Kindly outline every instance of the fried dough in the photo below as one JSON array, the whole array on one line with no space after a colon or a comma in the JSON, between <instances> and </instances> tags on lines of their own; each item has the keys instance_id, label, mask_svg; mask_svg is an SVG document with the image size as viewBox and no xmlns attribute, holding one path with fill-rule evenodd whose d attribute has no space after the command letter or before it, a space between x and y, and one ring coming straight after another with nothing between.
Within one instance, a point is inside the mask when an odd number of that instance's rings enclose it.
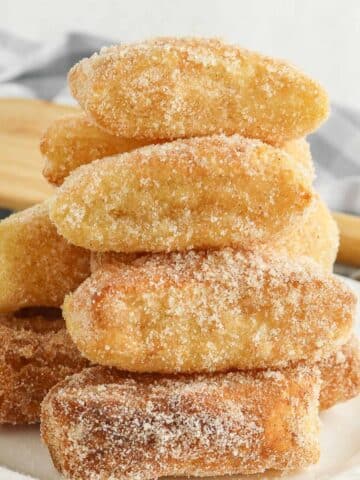
<instances>
[{"instance_id":1,"label":"fried dough","mask_svg":"<svg viewBox=\"0 0 360 480\"><path fill-rule=\"evenodd\" d=\"M8 423L15 424L37 423L40 419L40 405L47 392L55 385L69 375L79 372L90 363L82 357L66 331L60 310L56 318L49 318L47 313L38 312L30 313L20 312L16 314L0 315L0 424Z\"/></svg>"},{"instance_id":2,"label":"fried dough","mask_svg":"<svg viewBox=\"0 0 360 480\"><path fill-rule=\"evenodd\" d=\"M48 181L56 185L61 185L67 176L78 167L98 159L116 154L127 152L151 143L162 143L158 140L152 141L142 141L124 138L108 133L91 122L84 113L65 116L54 121L46 131L41 139L40 148L45 160L43 174ZM287 142L280 147L304 167L304 172L311 182L314 177L314 169L308 142L304 138Z\"/></svg>"},{"instance_id":3,"label":"fried dough","mask_svg":"<svg viewBox=\"0 0 360 480\"><path fill-rule=\"evenodd\" d=\"M267 252L225 249L220 251L194 251L178 253L145 255L125 264L121 258L117 265L115 259L94 272L76 291L65 298L63 312L69 332L80 351L93 362L130 371L171 373L178 372L194 372L279 367L301 360L319 359L331 353L350 338L357 298L344 283L324 270L307 256L292 261L289 257Z\"/></svg>"},{"instance_id":4,"label":"fried dough","mask_svg":"<svg viewBox=\"0 0 360 480\"><path fill-rule=\"evenodd\" d=\"M143 142L130 139L125 139L108 133L98 127L88 119L85 114L73 114L55 120L46 131L43 136L40 143L40 150L45 159L45 165L43 171L45 178L51 183L57 185L61 185L66 177L75 169L81 165L86 164L98 159L115 154L130 151L151 142ZM298 153L300 158L307 162L306 149L306 145L292 145L293 142L289 142L289 148L295 150L294 154Z\"/></svg>"},{"instance_id":5,"label":"fried dough","mask_svg":"<svg viewBox=\"0 0 360 480\"><path fill-rule=\"evenodd\" d=\"M148 251L168 251L190 249L219 248L225 246L247 246L272 241L290 226L296 223L312 202L313 190L303 168L288 153L255 140L251 140L235 135L230 137L220 136L196 138L140 148L132 152L99 160L79 168L69 176L53 198L50 207L50 216L61 234L73 244L97 251L118 251L126 253Z\"/></svg>"},{"instance_id":6,"label":"fried dough","mask_svg":"<svg viewBox=\"0 0 360 480\"><path fill-rule=\"evenodd\" d=\"M287 229L281 237L274 241L269 242L267 246L261 245L260 250L268 249L275 252L285 254L294 259L304 256L308 256L312 258L327 271L331 272L336 258L339 242L339 233L336 223L328 209L320 197L316 196L307 214L300 218L298 223L291 228ZM93 272L104 265L109 264L130 263L145 253L135 253L129 254L113 252L91 252L91 271Z\"/></svg>"},{"instance_id":7,"label":"fried dough","mask_svg":"<svg viewBox=\"0 0 360 480\"><path fill-rule=\"evenodd\" d=\"M84 110L98 125L113 134L127 138L156 139L170 139L223 133L230 135L237 133L250 138L257 138L268 143L281 145L286 141L302 137L316 129L328 115L329 105L327 94L319 84L288 63L267 57L215 39L185 38L159 38L139 43L103 48L100 53L82 60L70 70L68 78L71 92Z\"/></svg>"},{"instance_id":8,"label":"fried dough","mask_svg":"<svg viewBox=\"0 0 360 480\"><path fill-rule=\"evenodd\" d=\"M89 274L90 266L90 259L89 252L83 249L72 245L57 233L56 227L49 219L47 202L45 202L12 215L0 222L0 312L8 312L17 310L24 307L39 306L45 306L58 307L62 305L65 295L76 288Z\"/></svg>"},{"instance_id":9,"label":"fried dough","mask_svg":"<svg viewBox=\"0 0 360 480\"><path fill-rule=\"evenodd\" d=\"M149 375L133 375L99 367L95 367L69 378L50 391L42 405L41 428L43 439L48 447L56 468L66 477L81 480L110 478L114 480L152 480L164 476L197 476L258 473L271 468L282 470L297 469L316 462L319 458L318 423L318 400L320 379L316 368L302 367L281 372L277 371L242 373L169 377Z\"/></svg>"},{"instance_id":10,"label":"fried dough","mask_svg":"<svg viewBox=\"0 0 360 480\"><path fill-rule=\"evenodd\" d=\"M360 348L359 339L354 335L348 342L331 355L319 362L322 380L320 399L320 409L327 409L339 403L350 399L360 394Z\"/></svg>"}]
</instances>

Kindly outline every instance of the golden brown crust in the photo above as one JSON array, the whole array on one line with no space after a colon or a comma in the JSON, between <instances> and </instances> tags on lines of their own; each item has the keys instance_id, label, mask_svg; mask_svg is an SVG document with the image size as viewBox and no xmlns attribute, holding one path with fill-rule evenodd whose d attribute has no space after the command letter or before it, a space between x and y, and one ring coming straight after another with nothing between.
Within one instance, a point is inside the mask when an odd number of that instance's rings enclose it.
<instances>
[{"instance_id":1,"label":"golden brown crust","mask_svg":"<svg viewBox=\"0 0 360 480\"><path fill-rule=\"evenodd\" d=\"M268 469L291 470L306 466L317 461L319 457L318 428L318 412L319 376L316 368L302 367L282 371L217 374L210 376L165 377L150 375L132 375L96 366L72 377L53 388L42 404L42 436L59 471L67 477L82 480L111 478L115 480L148 480L170 475L199 476L262 472Z\"/></svg>"},{"instance_id":2,"label":"golden brown crust","mask_svg":"<svg viewBox=\"0 0 360 480\"><path fill-rule=\"evenodd\" d=\"M192 372L275 367L303 359L324 357L349 338L353 321L356 298L349 288L334 276L324 271L310 258L304 257L294 260L272 253L226 249L219 251L145 255L129 263L107 264L93 273L74 293L66 297L63 310L69 332L82 353L93 362L131 371Z\"/></svg>"},{"instance_id":3,"label":"golden brown crust","mask_svg":"<svg viewBox=\"0 0 360 480\"><path fill-rule=\"evenodd\" d=\"M89 163L97 159L116 154L132 150L151 142L144 142L123 138L110 134L99 128L87 118L85 114L73 114L55 120L46 131L43 136L40 143L40 150L45 158L45 165L43 171L45 178L51 183L57 185L61 185L66 177L75 169L81 165ZM289 148L298 148L300 157L306 162L306 152L300 151L303 147L299 144L294 146L290 145Z\"/></svg>"},{"instance_id":4,"label":"golden brown crust","mask_svg":"<svg viewBox=\"0 0 360 480\"><path fill-rule=\"evenodd\" d=\"M58 234L56 228L49 219L47 202L14 214L0 222L0 312L7 312L30 306L50 306L57 307L61 306L65 295L76 288L89 274L90 266L89 252L81 248L72 245Z\"/></svg>"},{"instance_id":5,"label":"golden brown crust","mask_svg":"<svg viewBox=\"0 0 360 480\"><path fill-rule=\"evenodd\" d=\"M82 165L107 156L131 151L147 144L160 143L160 141L141 141L133 139L128 139L113 135L101 129L91 122L85 114L73 114L55 120L45 132L40 143L40 150L45 159L43 174L48 181L56 185L61 185L67 176L75 169ZM314 179L314 169L308 142L304 138L287 142L282 146L283 150L291 155L295 161L303 165L304 171L310 182Z\"/></svg>"},{"instance_id":6,"label":"golden brown crust","mask_svg":"<svg viewBox=\"0 0 360 480\"><path fill-rule=\"evenodd\" d=\"M320 409L327 409L338 403L348 400L360 394L360 343L358 338L354 335L349 342L344 345L333 354L319 362L322 380L320 399Z\"/></svg>"},{"instance_id":7,"label":"golden brown crust","mask_svg":"<svg viewBox=\"0 0 360 480\"><path fill-rule=\"evenodd\" d=\"M312 183L314 179L315 175L315 171L309 144L304 137L300 139L293 140L285 143L279 147L293 158L295 162L298 162L303 168L304 173L309 182Z\"/></svg>"},{"instance_id":8,"label":"golden brown crust","mask_svg":"<svg viewBox=\"0 0 360 480\"><path fill-rule=\"evenodd\" d=\"M326 205L317 194L311 206L302 218L282 235L274 241L270 242L270 248L274 251L286 254L295 259L304 255L312 258L327 271L332 271L334 263L336 259L339 243L339 233L337 225Z\"/></svg>"},{"instance_id":9,"label":"golden brown crust","mask_svg":"<svg viewBox=\"0 0 360 480\"><path fill-rule=\"evenodd\" d=\"M43 315L31 316L19 314L0 315L0 423L20 424L40 422L40 406L41 402L49 390L60 381L72 374L80 371L90 363L82 357L66 331L64 322L61 317L50 319Z\"/></svg>"},{"instance_id":10,"label":"golden brown crust","mask_svg":"<svg viewBox=\"0 0 360 480\"><path fill-rule=\"evenodd\" d=\"M237 135L230 137L220 136L196 138L140 148L132 152L99 160L79 168L68 177L51 201L50 216L63 236L74 244L97 251L116 251L125 252L181 250L195 248L218 248L224 246L247 246L272 240L284 230L296 222L312 201L313 191L303 167L285 152L256 140L246 139Z\"/></svg>"},{"instance_id":11,"label":"golden brown crust","mask_svg":"<svg viewBox=\"0 0 360 480\"><path fill-rule=\"evenodd\" d=\"M288 140L299 138L316 129L328 114L328 97L320 85L288 63L266 57L232 45L228 45L217 39L183 38L160 38L141 43L103 48L100 53L82 60L70 70L68 79L71 91L82 107L99 126L116 135L131 138L168 139L224 133L228 135L238 133L250 138L258 138L271 144L282 144Z\"/></svg>"},{"instance_id":12,"label":"golden brown crust","mask_svg":"<svg viewBox=\"0 0 360 480\"><path fill-rule=\"evenodd\" d=\"M281 254L285 254L294 259L303 256L308 256L312 258L327 271L332 271L336 257L339 243L339 234L337 225L328 209L320 197L315 196L313 203L306 214L301 217L298 222L293 227L286 230L283 235L276 240L271 241L268 246L269 250ZM128 254L112 252L91 252L91 270L92 272L109 264L130 263L137 258L145 254L137 253ZM259 248L263 250L267 247L263 245Z\"/></svg>"}]
</instances>

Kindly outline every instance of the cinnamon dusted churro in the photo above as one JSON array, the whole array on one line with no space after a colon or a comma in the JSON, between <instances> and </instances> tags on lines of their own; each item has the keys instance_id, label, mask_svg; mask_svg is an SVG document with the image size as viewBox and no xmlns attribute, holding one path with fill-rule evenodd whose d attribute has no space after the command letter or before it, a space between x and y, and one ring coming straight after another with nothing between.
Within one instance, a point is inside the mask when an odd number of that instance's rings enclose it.
<instances>
[{"instance_id":1,"label":"cinnamon dusted churro","mask_svg":"<svg viewBox=\"0 0 360 480\"><path fill-rule=\"evenodd\" d=\"M66 331L64 322L59 310L54 318L50 318L48 311L41 310L31 312L19 312L15 314L0 315L0 424L6 423L15 424L35 423L40 421L40 406L41 402L49 390L60 381L72 374L80 371L90 363L82 357Z\"/></svg>"},{"instance_id":2,"label":"cinnamon dusted churro","mask_svg":"<svg viewBox=\"0 0 360 480\"><path fill-rule=\"evenodd\" d=\"M60 307L66 294L73 290L89 275L90 263L89 252L81 248L72 245L57 233L56 227L49 219L47 202L45 202L12 215L0 222L0 312L14 311L23 307L40 306Z\"/></svg>"},{"instance_id":3,"label":"cinnamon dusted churro","mask_svg":"<svg viewBox=\"0 0 360 480\"><path fill-rule=\"evenodd\" d=\"M316 462L319 457L318 424L318 400L320 381L317 367L301 367L279 371L236 373L171 377L151 375L133 375L99 367L89 369L66 380L51 390L42 404L41 431L56 467L66 477L80 480L112 478L118 480L152 480L164 476L197 476L258 473L268 469L289 470L301 468Z\"/></svg>"},{"instance_id":4,"label":"cinnamon dusted churro","mask_svg":"<svg viewBox=\"0 0 360 480\"><path fill-rule=\"evenodd\" d=\"M339 239L339 234L337 226L328 209L319 196L315 196L313 203L310 207L308 212L299 219L298 223L287 229L279 238L259 247L261 250L268 249L280 253L285 254L294 259L304 256L308 256L312 258L327 271L332 271L338 249ZM137 258L145 254L137 253L128 254L112 252L91 252L91 270L94 271L106 264L130 263Z\"/></svg>"},{"instance_id":5,"label":"cinnamon dusted churro","mask_svg":"<svg viewBox=\"0 0 360 480\"><path fill-rule=\"evenodd\" d=\"M187 250L193 248L219 248L225 246L247 246L272 241L290 226L296 223L313 200L313 190L303 167L285 152L256 140L251 140L235 135L231 137L219 136L196 138L140 148L129 153L106 158L81 167L71 174L53 197L50 208L50 216L61 234L73 244L97 251L112 251L126 252Z\"/></svg>"},{"instance_id":6,"label":"cinnamon dusted churro","mask_svg":"<svg viewBox=\"0 0 360 480\"><path fill-rule=\"evenodd\" d=\"M266 142L280 145L289 140L302 137L316 129L328 115L328 97L320 85L288 63L270 58L215 39L185 38L160 38L140 43L103 48L100 53L84 59L71 69L68 76L71 92L86 112L99 126L112 133L126 138L169 139L224 133L228 135L238 133L250 138L258 138Z\"/></svg>"},{"instance_id":7,"label":"cinnamon dusted churro","mask_svg":"<svg viewBox=\"0 0 360 480\"><path fill-rule=\"evenodd\" d=\"M131 139L127 139L110 134L101 129L88 119L85 114L73 114L58 119L53 122L44 134L40 143L40 148L41 152L45 158L45 165L43 171L44 175L48 181L56 185L61 185L66 177L75 169L81 165L86 164L98 159L115 154L130 151L147 143L157 143L155 142L142 142ZM309 164L306 152L306 146L299 142L299 145L292 145L293 142L289 142L289 148L293 151L295 148L294 154L298 153L300 158L307 165ZM308 166L310 172L311 165Z\"/></svg>"},{"instance_id":8,"label":"cinnamon dusted churro","mask_svg":"<svg viewBox=\"0 0 360 480\"><path fill-rule=\"evenodd\" d=\"M107 156L127 152L148 144L162 143L156 139L152 140L142 141L120 137L109 133L98 127L83 113L65 116L54 121L46 131L43 136L40 143L40 149L45 159L43 174L50 183L61 185L66 177L75 169L82 165ZM280 147L304 167L304 172L312 182L314 176L314 169L308 142L304 138L287 142Z\"/></svg>"},{"instance_id":9,"label":"cinnamon dusted churro","mask_svg":"<svg viewBox=\"0 0 360 480\"><path fill-rule=\"evenodd\" d=\"M359 340L354 334L351 339L344 345L338 349L332 354L318 363L321 373L322 381L320 399L320 409L327 409L339 403L350 399L360 394L360 347Z\"/></svg>"},{"instance_id":10,"label":"cinnamon dusted churro","mask_svg":"<svg viewBox=\"0 0 360 480\"><path fill-rule=\"evenodd\" d=\"M348 287L309 258L305 257L294 260L282 255L268 252L225 249L220 251L206 252L196 251L168 254L145 255L126 263L121 257L117 265L115 257L96 271L72 294L66 297L63 308L64 317L70 334L82 353L93 362L131 371L172 373L279 367L300 360L316 360L331 353L349 338L353 322L356 300L355 296Z\"/></svg>"}]
</instances>

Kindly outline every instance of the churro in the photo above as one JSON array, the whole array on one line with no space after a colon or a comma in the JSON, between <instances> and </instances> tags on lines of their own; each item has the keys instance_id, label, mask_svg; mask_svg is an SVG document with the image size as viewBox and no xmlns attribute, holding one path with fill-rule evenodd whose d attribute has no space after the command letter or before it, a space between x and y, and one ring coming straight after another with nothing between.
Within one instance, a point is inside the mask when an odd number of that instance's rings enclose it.
<instances>
[{"instance_id":1,"label":"churro","mask_svg":"<svg viewBox=\"0 0 360 480\"><path fill-rule=\"evenodd\" d=\"M276 371L169 377L149 375L133 375L99 367L95 367L69 378L51 390L42 404L41 429L43 439L48 447L56 468L66 477L80 480L112 478L118 480L152 480L164 476L197 476L258 473L268 469L293 470L315 463L319 457L318 427L318 400L320 379L316 368L301 367L280 372Z\"/></svg>"},{"instance_id":2,"label":"churro","mask_svg":"<svg viewBox=\"0 0 360 480\"><path fill-rule=\"evenodd\" d=\"M54 318L49 318L49 314L40 309L40 312L20 312L16 314L0 315L0 424L8 423L15 424L35 423L40 421L40 406L41 402L49 390L60 381L72 374L80 371L90 363L82 357L66 331L60 310Z\"/></svg>"},{"instance_id":3,"label":"churro","mask_svg":"<svg viewBox=\"0 0 360 480\"><path fill-rule=\"evenodd\" d=\"M348 342L331 355L319 362L322 380L320 399L320 409L327 409L338 403L348 400L360 394L360 348L359 339L354 335Z\"/></svg>"},{"instance_id":4,"label":"churro","mask_svg":"<svg viewBox=\"0 0 360 480\"><path fill-rule=\"evenodd\" d=\"M295 223L311 203L313 196L312 188L303 167L285 152L256 140L251 140L235 135L231 137L219 136L196 138L140 148L128 153L99 160L79 168L68 177L51 201L50 216L61 234L73 244L97 251L112 251L128 252L181 250L195 248L217 248L225 246L247 246L272 241L287 228Z\"/></svg>"},{"instance_id":5,"label":"churro","mask_svg":"<svg viewBox=\"0 0 360 480\"><path fill-rule=\"evenodd\" d=\"M45 159L45 165L43 170L43 174L49 182L58 185L62 184L64 180L72 171L82 164L86 164L98 159L115 154L130 151L147 143L145 142L122 138L108 133L98 127L88 119L85 114L73 114L55 120L46 131L43 136L40 143L40 150ZM296 142L289 142L289 149L295 149L294 155L298 152L300 160L304 159L305 164L309 163L306 153L306 146L300 143L297 145L291 145Z\"/></svg>"},{"instance_id":6,"label":"churro","mask_svg":"<svg viewBox=\"0 0 360 480\"><path fill-rule=\"evenodd\" d=\"M337 226L328 209L319 196L316 196L307 214L300 218L298 223L291 228L286 230L282 236L266 245L261 245L260 249L264 250L267 248L271 251L286 254L295 260L301 256L308 256L312 258L327 271L332 271L338 249L339 239L339 234ZM106 264L130 263L144 254L142 253L133 253L129 254L113 252L91 252L91 271L93 272Z\"/></svg>"},{"instance_id":7,"label":"churro","mask_svg":"<svg viewBox=\"0 0 360 480\"><path fill-rule=\"evenodd\" d=\"M162 142L156 141L142 141L124 138L109 134L92 123L85 114L75 114L63 117L54 121L46 131L41 139L40 148L45 160L43 174L48 181L56 185L61 185L66 177L75 169L82 165L107 156L127 152L148 144ZM314 177L314 169L308 142L304 138L286 142L281 148L290 155L304 167L304 172L311 182Z\"/></svg>"},{"instance_id":8,"label":"churro","mask_svg":"<svg viewBox=\"0 0 360 480\"><path fill-rule=\"evenodd\" d=\"M47 202L45 202L12 215L0 222L0 312L14 311L23 307L40 306L58 307L62 305L65 294L73 290L89 275L90 265L89 252L83 249L72 245L57 233L56 228L49 219Z\"/></svg>"},{"instance_id":9,"label":"churro","mask_svg":"<svg viewBox=\"0 0 360 480\"><path fill-rule=\"evenodd\" d=\"M116 266L114 258L93 273L76 291L65 298L63 312L69 333L84 356L95 363L117 367L128 371L172 373L279 367L304 359L320 359L333 351L350 337L356 302L356 297L344 283L324 270L308 257L302 257L296 260L274 253L255 251L225 249L220 251L194 251L178 253L145 255L127 263L121 259Z\"/></svg>"},{"instance_id":10,"label":"churro","mask_svg":"<svg viewBox=\"0 0 360 480\"><path fill-rule=\"evenodd\" d=\"M328 115L328 96L319 84L288 63L267 57L215 39L185 38L160 38L140 43L103 48L100 53L82 60L70 70L68 78L71 91L84 110L99 126L112 133L126 138L169 139L224 133L228 135L237 133L250 138L257 138L269 143L281 145L286 141L302 137L316 129Z\"/></svg>"}]
</instances>

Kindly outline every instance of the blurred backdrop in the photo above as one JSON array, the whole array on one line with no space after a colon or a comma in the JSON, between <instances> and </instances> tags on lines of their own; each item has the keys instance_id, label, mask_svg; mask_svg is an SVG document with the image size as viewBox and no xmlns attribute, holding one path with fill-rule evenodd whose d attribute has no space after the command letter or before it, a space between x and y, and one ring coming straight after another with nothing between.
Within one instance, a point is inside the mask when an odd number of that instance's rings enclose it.
<instances>
[{"instance_id":1,"label":"blurred backdrop","mask_svg":"<svg viewBox=\"0 0 360 480\"><path fill-rule=\"evenodd\" d=\"M67 32L85 32L108 38L127 41L162 35L196 35L219 36L261 52L290 59L322 82L329 91L332 99L350 107L360 107L360 91L359 87L360 73L359 51L360 45L360 0L183 0L179 1L163 0L64 0L60 1L38 0L0 0L0 28L30 39L46 42Z\"/></svg>"}]
</instances>

